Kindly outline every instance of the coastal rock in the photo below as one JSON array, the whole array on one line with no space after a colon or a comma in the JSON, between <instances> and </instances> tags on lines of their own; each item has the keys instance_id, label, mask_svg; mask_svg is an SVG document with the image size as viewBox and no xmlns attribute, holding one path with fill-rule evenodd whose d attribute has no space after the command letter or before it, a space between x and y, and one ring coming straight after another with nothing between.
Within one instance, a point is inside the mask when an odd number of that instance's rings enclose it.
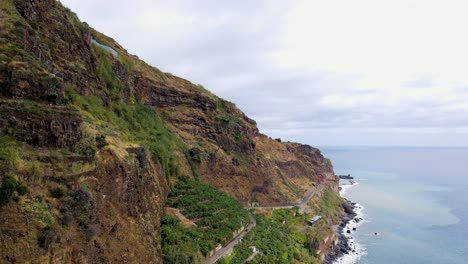
<instances>
[{"instance_id":1,"label":"coastal rock","mask_svg":"<svg viewBox=\"0 0 468 264\"><path fill-rule=\"evenodd\" d=\"M351 232L348 228L345 232L344 229L348 222L352 221L356 216L354 209L356 208L356 204L345 199L345 203L347 207L352 209L342 217L342 221L337 230L338 236L338 241L326 255L323 262L325 264L332 264L336 260L342 256L352 251L351 245L353 245L353 242L349 240L349 238L344 235L344 233L350 234Z\"/></svg>"},{"instance_id":2,"label":"coastal rock","mask_svg":"<svg viewBox=\"0 0 468 264\"><path fill-rule=\"evenodd\" d=\"M339 179L353 180L355 178L353 177L349 174L347 175L338 175Z\"/></svg>"}]
</instances>

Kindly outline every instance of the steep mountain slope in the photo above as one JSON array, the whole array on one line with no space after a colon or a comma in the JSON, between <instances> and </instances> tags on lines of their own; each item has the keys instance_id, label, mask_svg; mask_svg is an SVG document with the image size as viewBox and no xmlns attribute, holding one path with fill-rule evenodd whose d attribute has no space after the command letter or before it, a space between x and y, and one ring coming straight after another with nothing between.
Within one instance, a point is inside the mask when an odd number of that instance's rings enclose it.
<instances>
[{"instance_id":1,"label":"steep mountain slope","mask_svg":"<svg viewBox=\"0 0 468 264\"><path fill-rule=\"evenodd\" d=\"M318 150L307 145L277 142L259 133L255 122L247 117L233 104L215 96L201 86L161 71L128 54L119 44L79 21L75 14L54 0L0 0L0 171L1 175L0 248L0 262L118 262L162 263L161 250L160 222L168 193L178 176L185 175L209 184L237 199L241 204L278 205L297 202L307 189L322 183L337 192L338 182L329 160L325 159Z\"/></svg>"}]
</instances>

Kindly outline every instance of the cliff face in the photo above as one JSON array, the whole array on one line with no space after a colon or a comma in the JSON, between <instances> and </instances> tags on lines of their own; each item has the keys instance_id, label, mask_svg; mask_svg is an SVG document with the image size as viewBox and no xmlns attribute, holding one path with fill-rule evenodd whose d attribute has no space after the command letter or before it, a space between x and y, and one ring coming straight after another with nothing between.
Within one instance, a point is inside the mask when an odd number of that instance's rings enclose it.
<instances>
[{"instance_id":1,"label":"cliff face","mask_svg":"<svg viewBox=\"0 0 468 264\"><path fill-rule=\"evenodd\" d=\"M0 206L0 262L97 262L132 262L161 263L159 226L167 193L175 176L186 175L210 184L234 197L245 205L253 201L263 205L275 205L297 202L306 190L317 184L324 184L336 191L338 181L328 160L323 157L318 149L295 143L283 143L270 139L259 133L256 124L231 103L219 98L200 86L170 74L164 73L129 54L113 40L95 31L55 0L0 0L0 143L3 151L0 155L1 180L11 177L25 184L28 190L24 195L13 192ZM117 57L92 43L91 38L117 51Z\"/></svg>"}]
</instances>

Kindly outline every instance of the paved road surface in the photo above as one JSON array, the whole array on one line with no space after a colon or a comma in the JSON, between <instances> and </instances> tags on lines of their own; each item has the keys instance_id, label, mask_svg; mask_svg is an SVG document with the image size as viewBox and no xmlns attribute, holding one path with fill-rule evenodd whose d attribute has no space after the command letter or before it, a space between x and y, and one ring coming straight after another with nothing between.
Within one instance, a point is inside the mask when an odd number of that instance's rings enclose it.
<instances>
[{"instance_id":1,"label":"paved road surface","mask_svg":"<svg viewBox=\"0 0 468 264\"><path fill-rule=\"evenodd\" d=\"M212 256L207 258L204 264L212 264L222 257L229 255L233 251L233 247L240 242L241 239L256 225L256 221L254 217L250 214L249 216L250 222L247 228L245 229L227 245L213 254ZM265 207L249 207L246 209L253 209L257 208L264 209L280 209L282 208L291 209L296 206L300 207L299 208L299 213L303 213L308 203L315 193L319 192L323 189L323 185L319 185L319 186L311 189L306 192L303 196L301 202L294 205L277 206ZM254 254L253 258L256 255Z\"/></svg>"},{"instance_id":2,"label":"paved road surface","mask_svg":"<svg viewBox=\"0 0 468 264\"><path fill-rule=\"evenodd\" d=\"M309 190L305 193L301 202L301 203L298 204L299 209L299 213L302 214L304 213L308 203L313 196L314 194L319 192L323 189L323 185L319 185L319 186Z\"/></svg>"},{"instance_id":3,"label":"paved road surface","mask_svg":"<svg viewBox=\"0 0 468 264\"><path fill-rule=\"evenodd\" d=\"M299 207L299 213L301 213L302 214L307 206L308 203L315 193L319 192L323 189L323 185L319 185L319 186L308 190L306 193L304 193L303 197L300 203L293 204L293 205L273 206L265 206L251 207L247 207L247 209L291 209L296 206Z\"/></svg>"},{"instance_id":4,"label":"paved road surface","mask_svg":"<svg viewBox=\"0 0 468 264\"><path fill-rule=\"evenodd\" d=\"M111 52L114 57L117 57L118 55L117 51L115 50L111 47L105 45L98 42L93 38L91 38L91 43L92 43L110 52Z\"/></svg>"},{"instance_id":5,"label":"paved road surface","mask_svg":"<svg viewBox=\"0 0 468 264\"><path fill-rule=\"evenodd\" d=\"M256 221L254 217L250 214L249 213L249 218L250 222L246 229L245 229L238 235L228 244L224 247L216 252L210 257L209 257L205 260L205 264L212 264L222 257L229 255L233 250L234 246L240 242L243 237L255 227L256 223Z\"/></svg>"},{"instance_id":6,"label":"paved road surface","mask_svg":"<svg viewBox=\"0 0 468 264\"><path fill-rule=\"evenodd\" d=\"M277 209L291 209L299 205L287 205L283 206L262 206L250 207L246 207L246 209L274 209L272 210Z\"/></svg>"}]
</instances>

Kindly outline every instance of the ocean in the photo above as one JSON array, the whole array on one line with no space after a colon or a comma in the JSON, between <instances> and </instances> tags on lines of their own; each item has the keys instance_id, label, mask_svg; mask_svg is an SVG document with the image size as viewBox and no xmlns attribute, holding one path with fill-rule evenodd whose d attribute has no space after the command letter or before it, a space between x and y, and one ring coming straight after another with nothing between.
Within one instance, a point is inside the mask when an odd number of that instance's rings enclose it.
<instances>
[{"instance_id":1,"label":"ocean","mask_svg":"<svg viewBox=\"0 0 468 264\"><path fill-rule=\"evenodd\" d=\"M355 251L341 259L336 263L363 263L367 264L390 263L420 263L431 264L452 263L459 264L468 262L468 148L428 148L394 147L322 147L322 153L332 160L336 174L352 174L357 184L345 187L342 191L342 196L358 204L358 215L364 219L360 222L351 224L357 229L349 234Z\"/></svg>"}]
</instances>

